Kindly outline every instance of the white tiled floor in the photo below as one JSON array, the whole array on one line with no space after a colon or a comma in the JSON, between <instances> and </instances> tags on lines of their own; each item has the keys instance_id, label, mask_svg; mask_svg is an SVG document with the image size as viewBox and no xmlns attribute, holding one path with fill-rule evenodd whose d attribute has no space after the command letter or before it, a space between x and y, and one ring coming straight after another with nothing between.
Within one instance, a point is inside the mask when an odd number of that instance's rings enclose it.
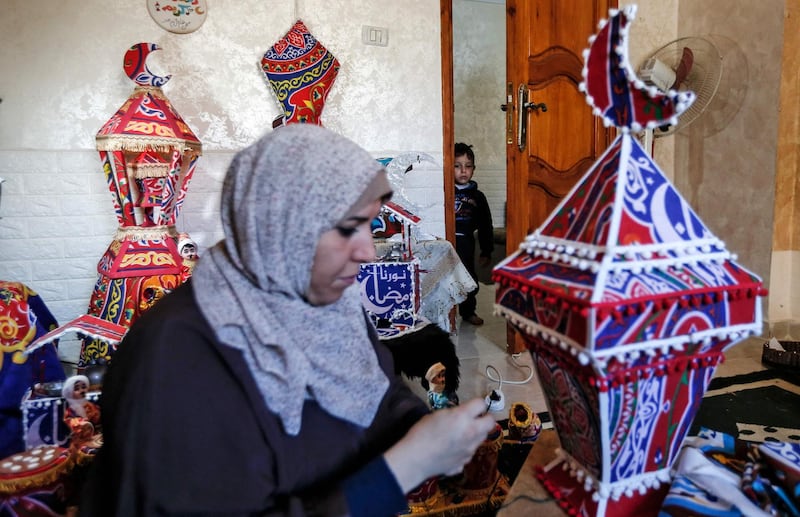
<instances>
[{"instance_id":1,"label":"white tiled floor","mask_svg":"<svg viewBox=\"0 0 800 517\"><path fill-rule=\"evenodd\" d=\"M460 384L457 394L462 402L474 397L484 398L500 384L487 376L487 366L494 367L498 372L490 370L488 374L495 378L502 378L502 390L505 400L504 409L491 412L498 420L508 418L508 409L513 402L525 402L536 412L548 411L537 380L532 371L531 357L527 352L518 356L511 356L506 351L506 319L493 315L494 295L494 286L481 284L478 299L477 314L485 320L484 325L477 327L457 319L457 334L451 337L455 344L460 363ZM410 382L412 389L424 398L426 393L417 382Z\"/></svg>"},{"instance_id":2,"label":"white tiled floor","mask_svg":"<svg viewBox=\"0 0 800 517\"><path fill-rule=\"evenodd\" d=\"M509 385L509 381L522 382L531 375L531 358L528 352L512 357L505 351L506 333L505 319L493 315L494 287L490 285L480 284L477 312L485 321L484 326L476 327L457 319L457 334L452 336L460 361L460 386L457 393L462 402L476 396L483 398L499 385L487 376L486 368L490 365L496 368L503 380L502 390L505 398L504 410L492 412L498 420L508 418L508 409L513 402L525 402L536 412L548 411L535 373L527 383ZM730 376L765 369L761 362L762 345L769 338L759 337L750 337L725 351L725 360L717 369L715 376ZM409 382L413 390L425 398L425 392L418 382Z\"/></svg>"}]
</instances>

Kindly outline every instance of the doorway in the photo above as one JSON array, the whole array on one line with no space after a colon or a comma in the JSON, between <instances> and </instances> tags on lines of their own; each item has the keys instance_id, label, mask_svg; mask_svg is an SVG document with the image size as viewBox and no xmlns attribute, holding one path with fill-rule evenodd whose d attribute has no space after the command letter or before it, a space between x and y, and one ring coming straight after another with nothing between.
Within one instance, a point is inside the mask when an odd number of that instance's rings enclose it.
<instances>
[{"instance_id":1,"label":"doorway","mask_svg":"<svg viewBox=\"0 0 800 517\"><path fill-rule=\"evenodd\" d=\"M506 254L515 250L526 235L535 230L610 143L611 133L592 112L579 88L583 63L582 53L587 43L587 34L591 34L617 0L506 0L499 5L496 0L440 0L442 16L442 54L444 153L445 220L449 238L453 236L453 162L452 151L454 140L484 128L470 122L457 125L454 81L456 62L454 48L465 55L469 63L468 71L481 71L474 56L486 51L487 41L504 38L503 60L507 68L497 92L487 94L500 96L500 102L478 98L480 110L502 121L494 136L502 141L505 175L507 197L503 220L506 231ZM490 15L476 11L494 5L503 15L502 28L494 27L495 36L489 35L465 50L458 47L457 31L476 31ZM515 353L524 349L521 341L509 327L507 351ZM454 4L470 13L463 27L454 28L462 12L454 13ZM476 177L480 177L481 160L476 149ZM468 76L458 79L468 83L484 85ZM499 104L507 104L508 110L504 115Z\"/></svg>"},{"instance_id":2,"label":"doorway","mask_svg":"<svg viewBox=\"0 0 800 517\"><path fill-rule=\"evenodd\" d=\"M489 202L495 228L505 228L506 174L506 115L501 109L504 99L506 76L506 23L505 0L452 0L453 18L453 54L454 140L471 145L476 157L476 168L474 178Z\"/></svg>"},{"instance_id":3,"label":"doorway","mask_svg":"<svg viewBox=\"0 0 800 517\"><path fill-rule=\"evenodd\" d=\"M492 291L491 268L506 256L505 233L506 186L506 115L500 108L505 102L504 94L506 75L506 23L505 0L450 0L452 24L453 140L470 145L475 155L476 167L473 178L489 202L495 234L494 250L490 267L479 267L477 259L480 250L476 250L476 268L482 301ZM487 326L479 332L503 350L506 346L506 332L488 332L499 327L488 320L492 318L492 306L482 303L478 314L487 321Z\"/></svg>"}]
</instances>

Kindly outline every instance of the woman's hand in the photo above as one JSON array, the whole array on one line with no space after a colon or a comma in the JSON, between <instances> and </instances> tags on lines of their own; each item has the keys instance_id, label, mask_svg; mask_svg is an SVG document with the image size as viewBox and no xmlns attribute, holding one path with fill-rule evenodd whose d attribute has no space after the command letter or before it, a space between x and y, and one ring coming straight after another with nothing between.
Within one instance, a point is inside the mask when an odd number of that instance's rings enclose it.
<instances>
[{"instance_id":1,"label":"woman's hand","mask_svg":"<svg viewBox=\"0 0 800 517\"><path fill-rule=\"evenodd\" d=\"M425 416L411 428L407 434L384 454L384 458L405 494L430 477L443 474L448 475L458 474L473 456L477 448L494 428L495 424L494 418L486 413L486 402L477 398L454 408L437 410Z\"/></svg>"}]
</instances>

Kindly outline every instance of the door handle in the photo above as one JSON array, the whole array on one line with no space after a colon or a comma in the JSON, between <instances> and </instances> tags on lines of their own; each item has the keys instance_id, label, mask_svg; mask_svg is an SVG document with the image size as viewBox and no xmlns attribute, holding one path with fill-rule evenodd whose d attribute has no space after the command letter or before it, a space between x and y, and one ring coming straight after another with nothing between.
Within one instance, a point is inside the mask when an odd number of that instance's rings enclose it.
<instances>
[{"instance_id":1,"label":"door handle","mask_svg":"<svg viewBox=\"0 0 800 517\"><path fill-rule=\"evenodd\" d=\"M529 102L524 105L525 109L536 111L540 110L543 112L547 112L547 107L545 103L533 103Z\"/></svg>"},{"instance_id":2,"label":"door handle","mask_svg":"<svg viewBox=\"0 0 800 517\"><path fill-rule=\"evenodd\" d=\"M517 144L519 151L523 151L526 145L527 123L527 109L522 108L528 103L528 92L527 88L524 84L520 84L517 93L517 105L521 108L518 109L517 138Z\"/></svg>"},{"instance_id":3,"label":"door handle","mask_svg":"<svg viewBox=\"0 0 800 517\"><path fill-rule=\"evenodd\" d=\"M510 146L513 142L513 114L514 106L513 87L513 83L509 82L507 84L506 103L500 106L501 110L505 112L506 120L506 144Z\"/></svg>"},{"instance_id":4,"label":"door handle","mask_svg":"<svg viewBox=\"0 0 800 517\"><path fill-rule=\"evenodd\" d=\"M526 146L527 134L528 112L531 111L535 112L540 110L544 112L548 111L545 103L536 103L528 101L528 90L526 84L520 84L517 93L517 105L521 107L518 111L517 138L517 144L520 151L524 150Z\"/></svg>"}]
</instances>

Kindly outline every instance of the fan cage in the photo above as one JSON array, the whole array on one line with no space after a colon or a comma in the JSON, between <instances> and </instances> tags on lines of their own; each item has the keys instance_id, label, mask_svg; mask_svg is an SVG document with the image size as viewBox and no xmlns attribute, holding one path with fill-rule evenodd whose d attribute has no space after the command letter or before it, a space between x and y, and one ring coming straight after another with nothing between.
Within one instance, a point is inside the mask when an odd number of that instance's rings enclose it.
<instances>
[{"instance_id":1,"label":"fan cage","mask_svg":"<svg viewBox=\"0 0 800 517\"><path fill-rule=\"evenodd\" d=\"M661 61L675 71L681 61L684 47L691 49L693 56L693 65L685 80L675 90L680 91L694 91L696 98L692 105L678 117L678 125L663 126L654 131L654 137L667 136L684 129L700 117L706 109L717 92L721 81L723 56L715 44L711 41L702 37L685 37L673 41L655 51L651 56Z\"/></svg>"}]
</instances>

